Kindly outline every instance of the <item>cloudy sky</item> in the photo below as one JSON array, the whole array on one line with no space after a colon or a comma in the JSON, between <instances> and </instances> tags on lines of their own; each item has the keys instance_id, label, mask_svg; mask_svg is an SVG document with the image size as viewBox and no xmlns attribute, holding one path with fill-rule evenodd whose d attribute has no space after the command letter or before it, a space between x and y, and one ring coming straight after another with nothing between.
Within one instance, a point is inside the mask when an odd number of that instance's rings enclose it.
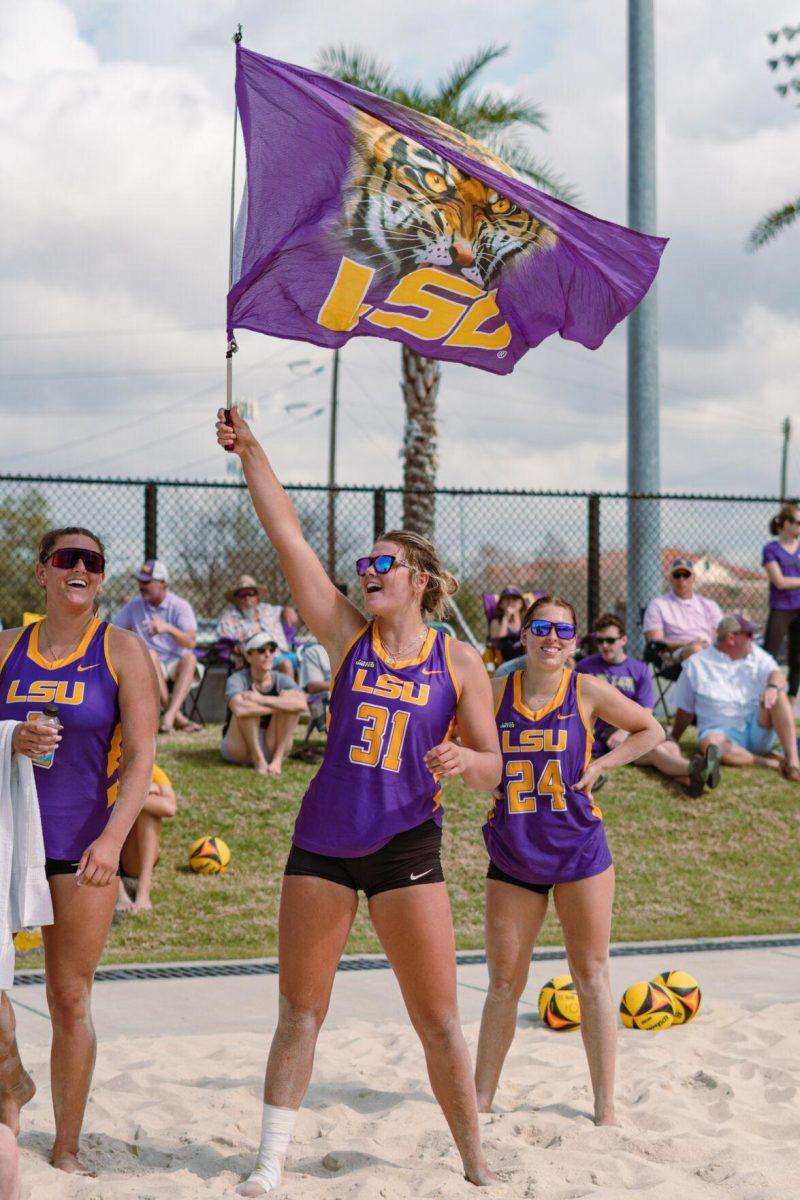
<instances>
[{"instance_id":1,"label":"cloudy sky","mask_svg":"<svg viewBox=\"0 0 800 1200\"><path fill-rule=\"evenodd\" d=\"M0 143L4 174L0 284L1 472L26 472L225 479L226 461L213 442L213 414L222 397L233 70L232 31L241 20L249 48L313 67L323 47L346 41L393 63L401 76L433 83L454 61L489 41L509 41L510 53L486 72L485 85L531 98L547 112L549 132L533 136L532 147L579 190L581 208L620 223L626 215L625 0L507 0L500 25L486 26L487 5L471 0L318 3L314 0L239 1L29 0L4 7L0 21ZM800 21L799 0L657 0L658 232L670 237L658 282L661 337L662 485L667 490L775 494L778 483L781 420L791 414L795 424L789 488L800 491L800 408L797 404L797 348L800 343L799 226L754 256L743 251L748 230L764 212L798 195L800 111L774 92L766 31ZM624 326L596 353L555 337L527 355L508 378L446 364L440 395L442 485L623 488L626 480ZM256 426L286 481L319 482L326 478L329 352L244 333L236 363L236 394L257 404ZM357 338L343 352L339 477L344 483L400 482L399 347Z\"/></svg>"}]
</instances>

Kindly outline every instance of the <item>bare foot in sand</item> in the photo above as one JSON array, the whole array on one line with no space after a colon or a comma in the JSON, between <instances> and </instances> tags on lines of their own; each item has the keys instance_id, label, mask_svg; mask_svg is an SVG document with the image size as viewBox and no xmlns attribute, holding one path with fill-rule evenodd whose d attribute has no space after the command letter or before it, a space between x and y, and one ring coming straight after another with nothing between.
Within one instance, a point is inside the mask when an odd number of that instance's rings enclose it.
<instances>
[{"instance_id":1,"label":"bare foot in sand","mask_svg":"<svg viewBox=\"0 0 800 1200\"><path fill-rule=\"evenodd\" d=\"M74 1174L89 1177L96 1177L96 1172L90 1170L82 1163L76 1154L65 1151L58 1151L54 1148L50 1160L52 1166L69 1174Z\"/></svg>"},{"instance_id":2,"label":"bare foot in sand","mask_svg":"<svg viewBox=\"0 0 800 1200\"><path fill-rule=\"evenodd\" d=\"M16 1138L20 1130L20 1111L35 1095L36 1089L32 1079L24 1068L20 1067L21 1075L18 1083L12 1088L7 1091L0 1092L0 1124L7 1125Z\"/></svg>"},{"instance_id":3,"label":"bare foot in sand","mask_svg":"<svg viewBox=\"0 0 800 1200\"><path fill-rule=\"evenodd\" d=\"M467 1181L479 1187L487 1186L501 1182L500 1177L488 1168L485 1162L468 1170L466 1168L464 1177Z\"/></svg>"},{"instance_id":4,"label":"bare foot in sand","mask_svg":"<svg viewBox=\"0 0 800 1200\"><path fill-rule=\"evenodd\" d=\"M614 1126L618 1124L616 1118L614 1109L610 1108L596 1113L594 1117L594 1122L595 1126Z\"/></svg>"}]
</instances>

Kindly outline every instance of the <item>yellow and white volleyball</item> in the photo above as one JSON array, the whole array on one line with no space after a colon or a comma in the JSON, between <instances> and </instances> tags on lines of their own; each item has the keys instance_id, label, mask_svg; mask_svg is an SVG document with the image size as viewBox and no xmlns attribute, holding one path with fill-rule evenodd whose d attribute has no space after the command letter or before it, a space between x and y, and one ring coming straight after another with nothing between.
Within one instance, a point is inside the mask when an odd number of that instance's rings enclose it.
<instances>
[{"instance_id":1,"label":"yellow and white volleyball","mask_svg":"<svg viewBox=\"0 0 800 1200\"><path fill-rule=\"evenodd\" d=\"M692 1020L699 1010L701 1003L701 992L698 982L686 972L679 970L666 970L657 976L653 982L666 990L673 1002L674 1024L683 1024Z\"/></svg>"},{"instance_id":2,"label":"yellow and white volleyball","mask_svg":"<svg viewBox=\"0 0 800 1200\"><path fill-rule=\"evenodd\" d=\"M41 948L43 944L43 940L41 928L40 927L21 930L14 935L13 940L14 946L16 953L21 955L29 953Z\"/></svg>"},{"instance_id":3,"label":"yellow and white volleyball","mask_svg":"<svg viewBox=\"0 0 800 1200\"><path fill-rule=\"evenodd\" d=\"M579 999L572 980L570 976L556 976L543 985L539 995L538 1007L541 1020L551 1028L560 1031L577 1029L581 1022Z\"/></svg>"},{"instance_id":4,"label":"yellow and white volleyball","mask_svg":"<svg viewBox=\"0 0 800 1200\"><path fill-rule=\"evenodd\" d=\"M630 986L624 993L620 1006L621 1022L628 1028L647 1030L662 1030L672 1025L674 1020L674 1011L672 997L661 984L639 981Z\"/></svg>"},{"instance_id":5,"label":"yellow and white volleyball","mask_svg":"<svg viewBox=\"0 0 800 1200\"><path fill-rule=\"evenodd\" d=\"M231 853L227 844L219 836L208 836L197 839L193 844L189 853L189 865L195 873L209 874L225 873L231 858Z\"/></svg>"}]
</instances>

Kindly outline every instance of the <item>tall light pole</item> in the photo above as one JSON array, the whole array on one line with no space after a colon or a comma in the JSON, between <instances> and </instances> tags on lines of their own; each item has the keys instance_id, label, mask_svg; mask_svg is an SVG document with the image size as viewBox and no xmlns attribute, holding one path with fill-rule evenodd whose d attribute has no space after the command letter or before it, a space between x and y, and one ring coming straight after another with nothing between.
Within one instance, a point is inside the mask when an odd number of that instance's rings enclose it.
<instances>
[{"instance_id":1,"label":"tall light pole","mask_svg":"<svg viewBox=\"0 0 800 1200\"><path fill-rule=\"evenodd\" d=\"M656 232L655 97L655 57L653 0L628 0L628 225L649 235ZM658 347L656 288L655 283L628 319L628 491L634 493L660 491ZM658 500L628 500L627 593L627 617L635 654L643 644L640 629L642 608L662 587L660 513Z\"/></svg>"},{"instance_id":2,"label":"tall light pole","mask_svg":"<svg viewBox=\"0 0 800 1200\"><path fill-rule=\"evenodd\" d=\"M330 408L328 478L327 556L328 564L328 573L331 579L336 580L336 459L339 359L340 350L336 348L333 356Z\"/></svg>"},{"instance_id":3,"label":"tall light pole","mask_svg":"<svg viewBox=\"0 0 800 1200\"><path fill-rule=\"evenodd\" d=\"M782 444L781 465L780 488L780 498L783 503L787 498L787 478L788 454L791 431L791 422L788 416L784 418L782 425Z\"/></svg>"}]
</instances>

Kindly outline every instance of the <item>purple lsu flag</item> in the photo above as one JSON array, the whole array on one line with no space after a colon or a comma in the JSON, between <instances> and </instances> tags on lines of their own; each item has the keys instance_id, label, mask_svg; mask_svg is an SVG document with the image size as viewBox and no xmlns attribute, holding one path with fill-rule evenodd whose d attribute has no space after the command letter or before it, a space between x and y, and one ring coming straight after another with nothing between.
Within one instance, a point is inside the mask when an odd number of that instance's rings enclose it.
<instances>
[{"instance_id":1,"label":"purple lsu flag","mask_svg":"<svg viewBox=\"0 0 800 1200\"><path fill-rule=\"evenodd\" d=\"M485 146L434 119L324 75L237 47L236 93L247 158L247 182L236 228L233 285L228 297L228 334L238 327L336 349L356 335L398 340L423 356L461 362L500 374L510 373L520 356L555 331L594 350L645 295L655 276L666 241L592 217L523 182Z\"/></svg>"}]
</instances>

